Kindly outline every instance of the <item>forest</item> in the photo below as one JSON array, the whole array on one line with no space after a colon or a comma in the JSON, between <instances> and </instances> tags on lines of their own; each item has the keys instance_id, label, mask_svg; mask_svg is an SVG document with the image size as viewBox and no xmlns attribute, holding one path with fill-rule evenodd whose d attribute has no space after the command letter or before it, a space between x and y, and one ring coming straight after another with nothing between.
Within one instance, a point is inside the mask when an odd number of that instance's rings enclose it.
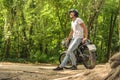
<instances>
[{"instance_id":1,"label":"forest","mask_svg":"<svg viewBox=\"0 0 120 80\"><path fill-rule=\"evenodd\" d=\"M71 19L70 19L68 11L71 9L77 9L79 12L79 17L82 18L87 26L89 33L89 39L96 45L97 49L96 54L97 52L97 61L98 63L102 63L107 62L110 57L117 52L120 51L120 0L0 0L0 61L10 61L25 62L27 61L35 63L35 62L42 63L42 62L47 63L58 63L58 58L60 54L64 49L61 45L62 40L67 37L70 31L71 27Z\"/></svg>"}]
</instances>

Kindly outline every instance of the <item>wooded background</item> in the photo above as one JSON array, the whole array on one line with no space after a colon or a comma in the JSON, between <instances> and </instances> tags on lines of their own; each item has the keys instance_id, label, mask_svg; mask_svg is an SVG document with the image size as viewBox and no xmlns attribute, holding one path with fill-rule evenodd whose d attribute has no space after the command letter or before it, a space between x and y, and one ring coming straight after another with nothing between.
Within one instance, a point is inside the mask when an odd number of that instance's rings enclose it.
<instances>
[{"instance_id":1,"label":"wooded background","mask_svg":"<svg viewBox=\"0 0 120 80\"><path fill-rule=\"evenodd\" d=\"M61 46L61 41L65 38L67 37L71 27L71 20L69 17L68 11L73 8L77 9L79 12L79 17L83 19L87 26L89 30L89 39L96 45L97 49L97 59L98 63L105 62L116 52L120 51L120 4L120 0L0 0L0 59L1 61L8 60L19 60L26 61L26 60L34 62L58 62L58 58L59 54L64 50Z\"/></svg>"}]
</instances>

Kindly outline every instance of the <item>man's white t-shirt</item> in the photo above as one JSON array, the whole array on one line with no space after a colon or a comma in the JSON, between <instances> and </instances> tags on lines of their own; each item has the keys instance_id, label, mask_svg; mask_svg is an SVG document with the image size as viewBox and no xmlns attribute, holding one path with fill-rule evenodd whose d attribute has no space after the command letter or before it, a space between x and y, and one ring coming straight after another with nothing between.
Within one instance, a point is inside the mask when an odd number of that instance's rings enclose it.
<instances>
[{"instance_id":1,"label":"man's white t-shirt","mask_svg":"<svg viewBox=\"0 0 120 80\"><path fill-rule=\"evenodd\" d=\"M76 18L76 20L71 22L71 26L73 30L73 38L83 38L84 37L84 33L83 28L79 25L84 22L83 21L83 20L79 18Z\"/></svg>"}]
</instances>

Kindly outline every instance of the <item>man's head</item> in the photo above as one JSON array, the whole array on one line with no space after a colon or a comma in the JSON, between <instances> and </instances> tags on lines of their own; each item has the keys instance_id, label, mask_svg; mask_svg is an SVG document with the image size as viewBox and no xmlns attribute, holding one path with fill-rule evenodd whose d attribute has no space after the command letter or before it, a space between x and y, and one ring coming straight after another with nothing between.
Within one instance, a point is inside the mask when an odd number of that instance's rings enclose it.
<instances>
[{"instance_id":1,"label":"man's head","mask_svg":"<svg viewBox=\"0 0 120 80\"><path fill-rule=\"evenodd\" d=\"M79 12L78 14L78 10L74 9L71 9L69 12L71 18L76 17L78 17Z\"/></svg>"}]
</instances>

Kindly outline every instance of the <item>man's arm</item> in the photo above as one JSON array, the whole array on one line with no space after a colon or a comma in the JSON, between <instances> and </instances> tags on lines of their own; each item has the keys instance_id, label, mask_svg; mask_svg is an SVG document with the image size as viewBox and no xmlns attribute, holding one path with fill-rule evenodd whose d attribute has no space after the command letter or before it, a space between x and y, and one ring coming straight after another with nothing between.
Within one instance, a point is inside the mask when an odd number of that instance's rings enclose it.
<instances>
[{"instance_id":1,"label":"man's arm","mask_svg":"<svg viewBox=\"0 0 120 80\"><path fill-rule=\"evenodd\" d=\"M83 43L86 39L87 41L88 35L88 30L85 24L86 23L82 23L80 24L84 31L84 34Z\"/></svg>"},{"instance_id":2,"label":"man's arm","mask_svg":"<svg viewBox=\"0 0 120 80\"><path fill-rule=\"evenodd\" d=\"M71 38L73 34L73 29L71 29L71 30L68 37L67 36L67 40L68 42L70 38Z\"/></svg>"}]
</instances>

